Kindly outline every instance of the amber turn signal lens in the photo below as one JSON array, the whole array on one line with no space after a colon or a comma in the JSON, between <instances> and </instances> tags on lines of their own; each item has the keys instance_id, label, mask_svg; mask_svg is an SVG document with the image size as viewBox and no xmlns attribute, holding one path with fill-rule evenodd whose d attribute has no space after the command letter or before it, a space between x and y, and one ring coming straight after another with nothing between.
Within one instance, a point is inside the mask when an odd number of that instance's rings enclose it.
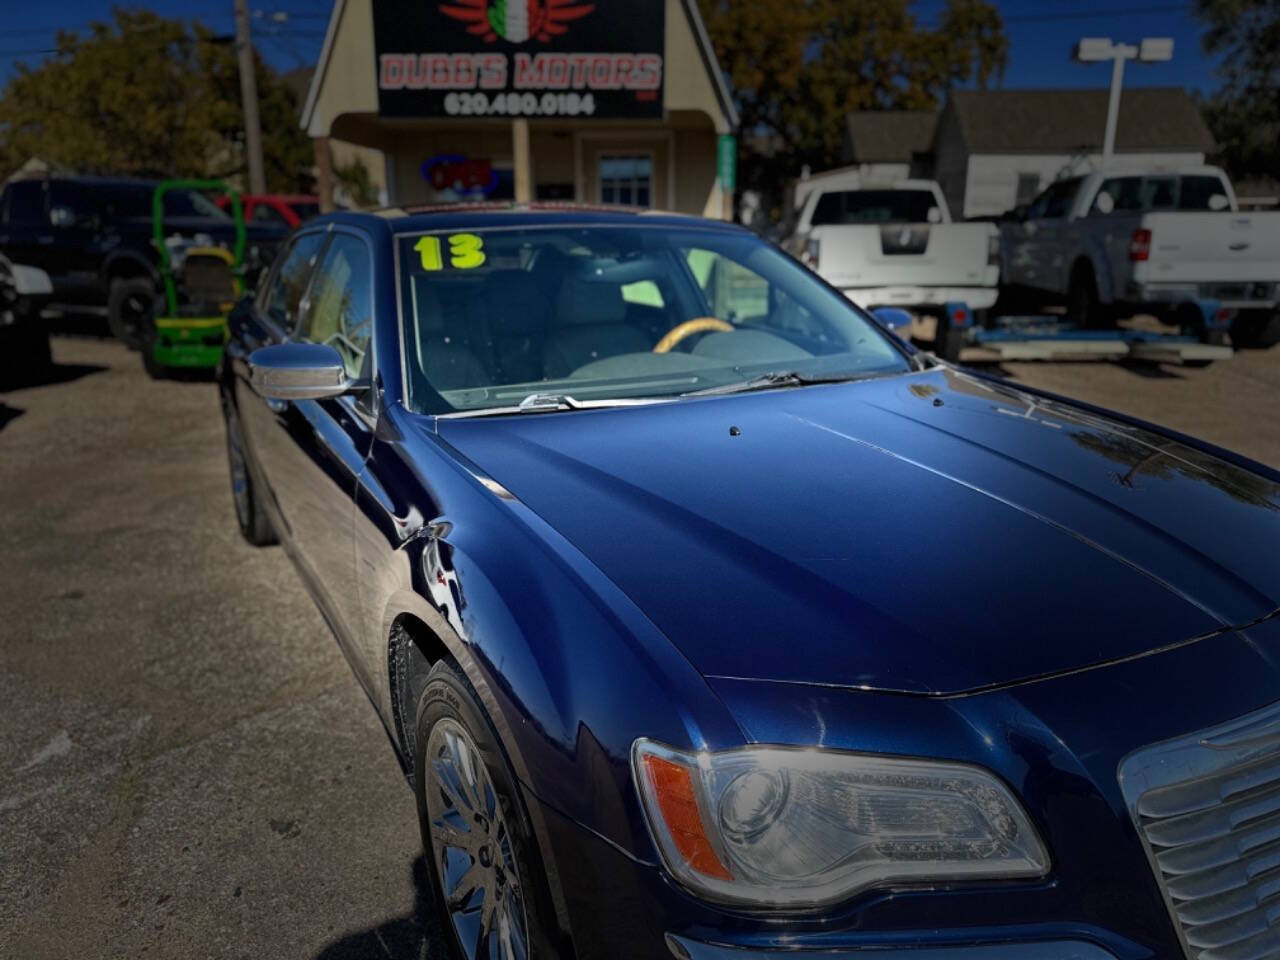
<instances>
[{"instance_id":1,"label":"amber turn signal lens","mask_svg":"<svg viewBox=\"0 0 1280 960\"><path fill-rule=\"evenodd\" d=\"M643 765L664 821L679 853L690 867L707 876L728 880L730 875L710 844L698 807L689 770L681 764L653 755L643 756Z\"/></svg>"}]
</instances>

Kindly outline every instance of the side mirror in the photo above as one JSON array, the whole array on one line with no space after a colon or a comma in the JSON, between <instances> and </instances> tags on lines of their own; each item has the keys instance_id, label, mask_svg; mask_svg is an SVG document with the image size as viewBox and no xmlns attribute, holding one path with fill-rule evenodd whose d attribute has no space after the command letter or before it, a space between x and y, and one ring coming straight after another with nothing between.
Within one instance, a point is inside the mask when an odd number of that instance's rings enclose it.
<instances>
[{"instance_id":1,"label":"side mirror","mask_svg":"<svg viewBox=\"0 0 1280 960\"><path fill-rule=\"evenodd\" d=\"M1221 193L1215 193L1209 197L1208 204L1210 211L1219 212L1229 209L1230 201L1226 195Z\"/></svg>"},{"instance_id":2,"label":"side mirror","mask_svg":"<svg viewBox=\"0 0 1280 960\"><path fill-rule=\"evenodd\" d=\"M873 316L893 333L905 339L908 337L913 318L910 312L904 309L895 307L877 307L871 311Z\"/></svg>"},{"instance_id":3,"label":"side mirror","mask_svg":"<svg viewBox=\"0 0 1280 960\"><path fill-rule=\"evenodd\" d=\"M251 385L258 394L267 399L284 401L336 397L352 390L356 384L347 375L344 361L336 349L329 345L297 342L265 346L254 351L248 358Z\"/></svg>"},{"instance_id":4,"label":"side mirror","mask_svg":"<svg viewBox=\"0 0 1280 960\"><path fill-rule=\"evenodd\" d=\"M931 206L927 212L927 221L931 224L938 224L942 222L942 211L936 206Z\"/></svg>"}]
</instances>

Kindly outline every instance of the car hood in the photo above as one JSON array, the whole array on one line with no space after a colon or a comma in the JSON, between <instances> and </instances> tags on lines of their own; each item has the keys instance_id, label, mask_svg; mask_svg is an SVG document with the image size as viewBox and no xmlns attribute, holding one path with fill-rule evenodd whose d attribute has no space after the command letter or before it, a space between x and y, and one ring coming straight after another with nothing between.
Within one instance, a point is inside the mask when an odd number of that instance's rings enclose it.
<instances>
[{"instance_id":1,"label":"car hood","mask_svg":"<svg viewBox=\"0 0 1280 960\"><path fill-rule=\"evenodd\" d=\"M937 369L876 380L679 401L644 407L437 421L439 436L559 531L621 588L703 674L932 694L970 691L1142 655L1256 619L1280 606L1280 484L1173 438L953 370Z\"/></svg>"}]
</instances>

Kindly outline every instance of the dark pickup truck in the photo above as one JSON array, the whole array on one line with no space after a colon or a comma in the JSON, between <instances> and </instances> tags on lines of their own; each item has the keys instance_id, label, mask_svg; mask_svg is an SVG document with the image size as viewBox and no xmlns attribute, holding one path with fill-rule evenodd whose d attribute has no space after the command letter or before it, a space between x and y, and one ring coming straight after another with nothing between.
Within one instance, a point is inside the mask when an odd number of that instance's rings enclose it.
<instances>
[{"instance_id":1,"label":"dark pickup truck","mask_svg":"<svg viewBox=\"0 0 1280 960\"><path fill-rule=\"evenodd\" d=\"M158 254L153 241L152 201L157 181L96 177L54 177L10 182L0 194L0 251L13 262L45 270L54 286L49 307L69 313L92 313L106 316L113 334L136 348L140 323L151 316L159 289ZM201 237L203 242L229 246L234 242L234 220L211 199L193 191L174 190L165 194L165 237L175 243ZM256 223L247 226L246 277L255 279L262 264L269 263L289 230L282 225Z\"/></svg>"}]
</instances>

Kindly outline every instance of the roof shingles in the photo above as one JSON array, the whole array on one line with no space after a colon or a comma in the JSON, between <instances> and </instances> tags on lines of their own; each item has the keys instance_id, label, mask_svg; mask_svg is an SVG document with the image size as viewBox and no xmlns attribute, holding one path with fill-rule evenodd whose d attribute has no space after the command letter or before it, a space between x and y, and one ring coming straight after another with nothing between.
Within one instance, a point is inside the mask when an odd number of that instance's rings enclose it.
<instances>
[{"instance_id":1,"label":"roof shingles","mask_svg":"<svg viewBox=\"0 0 1280 960\"><path fill-rule=\"evenodd\" d=\"M968 151L972 153L1065 153L1101 151L1109 97L1106 89L1078 90L954 90L950 101L957 115ZM1121 95L1115 149L1119 152L1168 151L1209 152L1215 144L1196 103L1183 88L1126 88Z\"/></svg>"},{"instance_id":2,"label":"roof shingles","mask_svg":"<svg viewBox=\"0 0 1280 960\"><path fill-rule=\"evenodd\" d=\"M909 163L915 154L927 152L931 148L938 116L937 110L917 111L894 110L890 111L857 111L849 113L846 119L851 163Z\"/></svg>"}]
</instances>

